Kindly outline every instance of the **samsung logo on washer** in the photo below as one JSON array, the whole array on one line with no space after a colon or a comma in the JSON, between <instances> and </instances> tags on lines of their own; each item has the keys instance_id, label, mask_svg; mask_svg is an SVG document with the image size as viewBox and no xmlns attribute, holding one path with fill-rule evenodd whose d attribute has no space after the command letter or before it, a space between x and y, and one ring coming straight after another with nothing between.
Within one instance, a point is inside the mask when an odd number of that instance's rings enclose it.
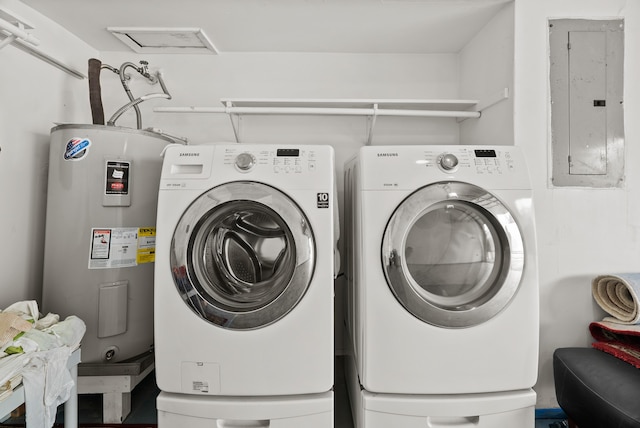
<instances>
[{"instance_id":1,"label":"samsung logo on washer","mask_svg":"<svg viewBox=\"0 0 640 428\"><path fill-rule=\"evenodd\" d=\"M397 152L380 152L382 153L377 153L377 157L397 157L399 156Z\"/></svg>"},{"instance_id":2,"label":"samsung logo on washer","mask_svg":"<svg viewBox=\"0 0 640 428\"><path fill-rule=\"evenodd\" d=\"M179 155L180 157L184 157L186 156L191 157L195 157L200 156L200 153L196 152L180 152Z\"/></svg>"}]
</instances>

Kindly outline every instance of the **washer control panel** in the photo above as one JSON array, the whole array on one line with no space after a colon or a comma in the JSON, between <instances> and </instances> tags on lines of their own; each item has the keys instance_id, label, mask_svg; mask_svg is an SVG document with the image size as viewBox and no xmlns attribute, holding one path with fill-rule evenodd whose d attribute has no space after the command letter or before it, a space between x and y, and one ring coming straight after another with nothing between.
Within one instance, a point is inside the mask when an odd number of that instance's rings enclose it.
<instances>
[{"instance_id":1,"label":"washer control panel","mask_svg":"<svg viewBox=\"0 0 640 428\"><path fill-rule=\"evenodd\" d=\"M439 156L437 161L439 165L443 170L448 171L454 170L457 166L459 162L457 157L451 153L447 153L440 156Z\"/></svg>"},{"instance_id":2,"label":"washer control panel","mask_svg":"<svg viewBox=\"0 0 640 428\"><path fill-rule=\"evenodd\" d=\"M509 150L502 151L497 149L482 149L458 148L448 152L425 150L425 163L427 167L431 167L435 166L442 171L446 173L451 173L464 169L482 175L486 174L497 175L501 175L514 169L515 163Z\"/></svg>"},{"instance_id":3,"label":"washer control panel","mask_svg":"<svg viewBox=\"0 0 640 428\"><path fill-rule=\"evenodd\" d=\"M247 173L257 168L262 171L269 170L273 173L278 174L302 174L315 171L318 159L316 153L313 149L301 148L266 148L263 150L258 149L248 150L240 146L226 149L224 155L224 164L232 166L238 171Z\"/></svg>"},{"instance_id":4,"label":"washer control panel","mask_svg":"<svg viewBox=\"0 0 640 428\"><path fill-rule=\"evenodd\" d=\"M254 167L256 160L254 156L250 153L245 152L236 156L235 161L235 167L242 171L247 171Z\"/></svg>"}]
</instances>

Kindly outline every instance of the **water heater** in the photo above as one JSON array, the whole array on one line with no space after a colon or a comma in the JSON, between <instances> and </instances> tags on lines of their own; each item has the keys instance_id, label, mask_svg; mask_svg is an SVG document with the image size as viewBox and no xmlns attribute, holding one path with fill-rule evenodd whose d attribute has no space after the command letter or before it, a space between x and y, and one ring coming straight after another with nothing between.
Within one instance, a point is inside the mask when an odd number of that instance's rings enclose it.
<instances>
[{"instance_id":1,"label":"water heater","mask_svg":"<svg viewBox=\"0 0 640 428\"><path fill-rule=\"evenodd\" d=\"M44 264L42 312L58 313L62 318L75 314L86 322L87 330L81 344L83 363L115 363L149 352L153 346L153 268L155 257L155 227L158 189L162 164L162 151L172 140L156 133L114 126L92 125L58 125L51 130Z\"/></svg>"}]
</instances>

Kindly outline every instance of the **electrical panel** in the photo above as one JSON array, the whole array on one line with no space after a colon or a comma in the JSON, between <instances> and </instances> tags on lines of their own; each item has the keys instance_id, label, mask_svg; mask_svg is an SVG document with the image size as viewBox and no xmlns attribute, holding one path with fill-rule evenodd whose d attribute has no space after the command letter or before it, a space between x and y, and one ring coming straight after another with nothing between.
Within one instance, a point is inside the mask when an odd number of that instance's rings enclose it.
<instances>
[{"instance_id":1,"label":"electrical panel","mask_svg":"<svg viewBox=\"0 0 640 428\"><path fill-rule=\"evenodd\" d=\"M624 20L553 19L549 21L551 116L552 155L552 185L557 186L572 186L602 188L621 187L624 180L623 82Z\"/></svg>"}]
</instances>

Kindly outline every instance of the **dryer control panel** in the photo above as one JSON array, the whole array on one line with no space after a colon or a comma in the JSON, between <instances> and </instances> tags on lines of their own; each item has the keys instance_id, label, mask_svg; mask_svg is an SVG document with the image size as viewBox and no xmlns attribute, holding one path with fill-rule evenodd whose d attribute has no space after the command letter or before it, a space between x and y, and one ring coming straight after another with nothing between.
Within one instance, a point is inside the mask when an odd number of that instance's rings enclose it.
<instances>
[{"instance_id":1,"label":"dryer control panel","mask_svg":"<svg viewBox=\"0 0 640 428\"><path fill-rule=\"evenodd\" d=\"M467 168L471 169L477 174L489 174L500 175L514 168L514 161L511 155L510 151L501 151L494 149L459 149L452 152L440 152L427 150L425 154L427 165L436 166L444 172L451 173L455 172L460 168L464 169Z\"/></svg>"},{"instance_id":2,"label":"dryer control panel","mask_svg":"<svg viewBox=\"0 0 640 428\"><path fill-rule=\"evenodd\" d=\"M474 149L474 164L478 173L480 174L484 173L489 174L501 174L506 171L514 169L514 159L513 159L510 151L500 151L493 149Z\"/></svg>"},{"instance_id":3,"label":"dryer control panel","mask_svg":"<svg viewBox=\"0 0 640 428\"><path fill-rule=\"evenodd\" d=\"M519 148L514 146L460 145L427 145L401 146L365 146L360 149L359 158L361 163L362 189L386 189L390 190L413 189L432 182L451 180L472 183L490 189L519 189L530 188L528 172L523 154Z\"/></svg>"}]
</instances>

